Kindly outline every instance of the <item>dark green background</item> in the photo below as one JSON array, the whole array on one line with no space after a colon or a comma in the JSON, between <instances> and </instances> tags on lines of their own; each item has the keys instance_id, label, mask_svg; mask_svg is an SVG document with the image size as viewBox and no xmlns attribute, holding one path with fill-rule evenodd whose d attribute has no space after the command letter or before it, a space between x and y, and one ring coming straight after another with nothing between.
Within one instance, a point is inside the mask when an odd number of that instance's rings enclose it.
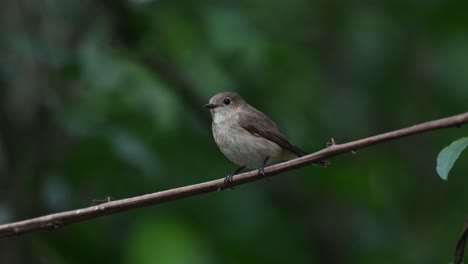
<instances>
[{"instance_id":1,"label":"dark green background","mask_svg":"<svg viewBox=\"0 0 468 264\"><path fill-rule=\"evenodd\" d=\"M237 91L250 103L271 117L294 143L310 152L323 148L332 137L340 143L467 111L468 99L468 19L466 1L305 1L301 0L197 1L145 1L12 0L0 2L0 224L90 205L93 199L120 199L224 177L235 168L218 150L212 138L209 112L201 107L218 91ZM355 263L449 263L468 210L468 156L464 152L445 183L435 172L437 153L452 141L468 134L467 127L442 130L405 138L333 158L330 168L306 167L274 178L223 191L74 224L58 230L0 239L0 263Z\"/></svg>"}]
</instances>

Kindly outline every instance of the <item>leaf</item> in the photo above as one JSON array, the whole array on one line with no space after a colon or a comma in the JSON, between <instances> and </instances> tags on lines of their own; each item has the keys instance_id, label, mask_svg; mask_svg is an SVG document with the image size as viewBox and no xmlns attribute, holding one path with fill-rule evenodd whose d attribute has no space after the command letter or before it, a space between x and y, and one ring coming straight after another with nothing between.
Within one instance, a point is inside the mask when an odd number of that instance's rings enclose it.
<instances>
[{"instance_id":1,"label":"leaf","mask_svg":"<svg viewBox=\"0 0 468 264\"><path fill-rule=\"evenodd\" d=\"M463 150L468 146L468 137L464 137L457 140L453 142L448 146L443 149L439 154L437 158L437 165L436 169L439 175L443 180L447 180L449 172L460 155Z\"/></svg>"}]
</instances>

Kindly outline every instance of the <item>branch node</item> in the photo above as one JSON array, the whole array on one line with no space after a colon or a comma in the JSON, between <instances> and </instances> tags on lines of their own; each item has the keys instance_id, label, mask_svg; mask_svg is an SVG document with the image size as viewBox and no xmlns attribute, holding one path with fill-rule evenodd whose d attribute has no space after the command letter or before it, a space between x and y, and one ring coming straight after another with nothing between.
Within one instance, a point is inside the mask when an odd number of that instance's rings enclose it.
<instances>
[{"instance_id":1,"label":"branch node","mask_svg":"<svg viewBox=\"0 0 468 264\"><path fill-rule=\"evenodd\" d=\"M91 206L102 204L107 203L111 201L111 197L109 196L108 196L104 199L94 199L92 202Z\"/></svg>"},{"instance_id":2,"label":"branch node","mask_svg":"<svg viewBox=\"0 0 468 264\"><path fill-rule=\"evenodd\" d=\"M334 146L336 145L336 143L333 137L332 137L330 142L327 142L326 145L327 149L329 149Z\"/></svg>"}]
</instances>

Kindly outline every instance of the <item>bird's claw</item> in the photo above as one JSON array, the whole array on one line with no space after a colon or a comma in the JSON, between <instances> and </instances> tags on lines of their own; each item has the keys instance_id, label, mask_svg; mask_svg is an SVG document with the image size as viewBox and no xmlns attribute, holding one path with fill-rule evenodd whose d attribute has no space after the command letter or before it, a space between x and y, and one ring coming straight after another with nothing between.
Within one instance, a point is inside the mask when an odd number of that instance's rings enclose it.
<instances>
[{"instance_id":1,"label":"bird's claw","mask_svg":"<svg viewBox=\"0 0 468 264\"><path fill-rule=\"evenodd\" d=\"M232 182L234 174L232 173L227 176L226 177L224 180L224 185L230 184Z\"/></svg>"},{"instance_id":2,"label":"bird's claw","mask_svg":"<svg viewBox=\"0 0 468 264\"><path fill-rule=\"evenodd\" d=\"M222 186L218 186L218 187L217 191L219 192L223 190L231 184L234 176L236 174L234 173L230 173L229 175L225 177L224 181ZM229 187L230 189L234 189L233 187Z\"/></svg>"},{"instance_id":3,"label":"bird's claw","mask_svg":"<svg viewBox=\"0 0 468 264\"><path fill-rule=\"evenodd\" d=\"M258 175L262 175L262 176L266 177L264 167L260 167L258 170Z\"/></svg>"}]
</instances>

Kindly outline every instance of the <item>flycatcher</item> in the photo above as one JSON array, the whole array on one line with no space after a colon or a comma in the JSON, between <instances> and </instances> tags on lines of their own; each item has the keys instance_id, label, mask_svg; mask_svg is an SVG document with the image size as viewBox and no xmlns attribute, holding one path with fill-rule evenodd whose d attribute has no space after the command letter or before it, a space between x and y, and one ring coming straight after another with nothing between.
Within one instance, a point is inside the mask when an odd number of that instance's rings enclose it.
<instances>
[{"instance_id":1,"label":"flycatcher","mask_svg":"<svg viewBox=\"0 0 468 264\"><path fill-rule=\"evenodd\" d=\"M212 117L212 130L214 139L221 152L231 161L241 167L226 177L225 183L230 183L234 175L246 167L252 169L258 168L259 175L265 175L264 170L265 166L290 159L295 156L300 157L307 154L296 146L290 143L288 139L280 132L276 124L272 121L264 114L248 104L241 96L236 93L230 92L224 92L214 95L204 107L210 109Z\"/></svg>"}]
</instances>

